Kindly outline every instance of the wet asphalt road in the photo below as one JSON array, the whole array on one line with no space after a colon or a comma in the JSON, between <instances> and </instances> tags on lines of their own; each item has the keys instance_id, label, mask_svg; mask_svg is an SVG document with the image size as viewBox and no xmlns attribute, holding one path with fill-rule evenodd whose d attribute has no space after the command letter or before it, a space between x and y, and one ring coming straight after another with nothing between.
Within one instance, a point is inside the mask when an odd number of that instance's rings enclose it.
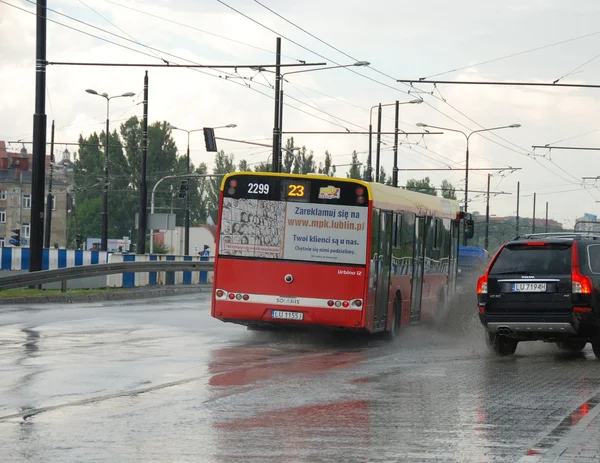
<instances>
[{"instance_id":1,"label":"wet asphalt road","mask_svg":"<svg viewBox=\"0 0 600 463\"><path fill-rule=\"evenodd\" d=\"M477 320L464 308L458 322L436 327L412 327L404 330L397 342L357 339L337 335L277 334L249 332L244 328L211 319L207 293L150 300L61 305L45 304L5 308L0 314L0 451L4 462L56 461L267 462L374 461L527 461L527 454L550 451L569 433L578 432L577 423L600 403L600 365L589 348L577 355L560 354L554 345L534 344L520 345L514 358L496 359L487 353Z\"/></svg>"}]
</instances>

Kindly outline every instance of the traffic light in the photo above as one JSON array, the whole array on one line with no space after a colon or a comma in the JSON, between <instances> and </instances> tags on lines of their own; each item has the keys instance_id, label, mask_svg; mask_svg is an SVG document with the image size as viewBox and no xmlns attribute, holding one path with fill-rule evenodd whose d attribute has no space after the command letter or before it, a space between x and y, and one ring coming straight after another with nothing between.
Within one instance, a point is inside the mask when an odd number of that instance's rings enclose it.
<instances>
[{"instance_id":1,"label":"traffic light","mask_svg":"<svg viewBox=\"0 0 600 463\"><path fill-rule=\"evenodd\" d=\"M20 246L21 242L20 238L21 230L18 228L14 229L12 229L11 232L14 233L11 237L9 243L15 246Z\"/></svg>"},{"instance_id":2,"label":"traffic light","mask_svg":"<svg viewBox=\"0 0 600 463\"><path fill-rule=\"evenodd\" d=\"M464 227L464 233L467 239L472 239L474 236L474 221L471 214L465 214Z\"/></svg>"},{"instance_id":3,"label":"traffic light","mask_svg":"<svg viewBox=\"0 0 600 463\"><path fill-rule=\"evenodd\" d=\"M180 185L178 196L179 199L185 199L187 195L188 187L188 180L186 179L182 179Z\"/></svg>"},{"instance_id":4,"label":"traffic light","mask_svg":"<svg viewBox=\"0 0 600 463\"><path fill-rule=\"evenodd\" d=\"M78 234L75 235L76 244L76 248L77 250L81 249L82 243L82 235L78 233Z\"/></svg>"},{"instance_id":5,"label":"traffic light","mask_svg":"<svg viewBox=\"0 0 600 463\"><path fill-rule=\"evenodd\" d=\"M217 147L216 140L213 128L205 128L207 127L203 128L206 150L208 152L218 152Z\"/></svg>"}]
</instances>

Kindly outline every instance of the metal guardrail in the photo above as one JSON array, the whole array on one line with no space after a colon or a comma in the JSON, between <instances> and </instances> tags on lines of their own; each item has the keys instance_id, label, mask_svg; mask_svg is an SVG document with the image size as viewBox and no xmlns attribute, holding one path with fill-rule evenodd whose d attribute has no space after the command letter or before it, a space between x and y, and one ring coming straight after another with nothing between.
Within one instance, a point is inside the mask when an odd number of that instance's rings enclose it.
<instances>
[{"instance_id":1,"label":"metal guardrail","mask_svg":"<svg viewBox=\"0 0 600 463\"><path fill-rule=\"evenodd\" d=\"M214 262L198 261L142 261L140 262L124 262L88 265L26 273L4 277L0 277L0 289L11 289L75 279L124 273L168 272L193 271L209 271L214 269Z\"/></svg>"}]
</instances>

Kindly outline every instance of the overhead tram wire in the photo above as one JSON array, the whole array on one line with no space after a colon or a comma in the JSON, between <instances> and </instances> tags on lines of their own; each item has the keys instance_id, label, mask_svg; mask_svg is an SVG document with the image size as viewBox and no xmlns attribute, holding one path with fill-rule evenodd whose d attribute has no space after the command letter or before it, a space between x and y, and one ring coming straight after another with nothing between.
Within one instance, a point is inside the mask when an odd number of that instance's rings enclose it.
<instances>
[{"instance_id":1,"label":"overhead tram wire","mask_svg":"<svg viewBox=\"0 0 600 463\"><path fill-rule=\"evenodd\" d=\"M340 64L323 56L306 47L305 47L294 41L282 35L270 28L255 20L249 16L232 7L226 3L220 0L216 0L220 3L264 28L276 34L280 35L285 38L291 42L312 53L334 63L339 65ZM403 93L407 93L399 89L399 88L388 85L364 75L357 72L349 68L344 68L352 72L386 87ZM427 102L425 103L436 111L452 120L457 123L459 123L458 121L440 111L429 103ZM383 75L395 81L396 79L380 71L373 69ZM334 47L329 44L326 45L330 46L340 52L340 50ZM108 0L104 0L111 3L115 3ZM351 56L350 55L343 53L347 56Z\"/></svg>"},{"instance_id":2,"label":"overhead tram wire","mask_svg":"<svg viewBox=\"0 0 600 463\"><path fill-rule=\"evenodd\" d=\"M67 28L106 42L137 53L154 58L156 58L149 54L104 38L81 30L52 19L48 18L48 21L52 22ZM315 115L296 107L296 106L285 103L284 104L288 107L296 110L315 118L342 128L346 128L328 120ZM258 93L271 99L275 99L273 96L262 92L256 89L231 79L226 79L227 81L250 89ZM121 38L124 40L133 41L126 38L89 24L75 18L72 18L73 20ZM212 77L218 78L223 80L222 77L217 75L184 65L179 65L179 66L193 70ZM0 3L6 4L29 14L36 15L37 17L37 14L9 3L4 0L0 0ZM257 82L257 85L265 86L266 85ZM235 76L234 74L230 74L230 76ZM57 12L58 15L63 13ZM171 54L167 53L168 55L175 56ZM70 18L68 15L63 15Z\"/></svg>"},{"instance_id":3,"label":"overhead tram wire","mask_svg":"<svg viewBox=\"0 0 600 463\"><path fill-rule=\"evenodd\" d=\"M337 51L350 58L355 60L357 59L317 37L281 15L256 0L253 0L256 2L290 24ZM484 135L480 135L484 138L504 148L515 152L518 154L528 156L528 151L525 149L513 143L499 135L494 133L492 135L516 147L524 152L524 153L519 152L496 141ZM230 6L221 0L216 0L220 3L235 11L250 20L276 34L277 32ZM453 109L466 118L481 128L485 127L466 115L450 104L444 99L431 95L435 98L449 105ZM426 101L425 102L428 106L461 126L470 129L469 127L461 123L452 117L446 114ZM293 41L291 42L329 61L333 61ZM372 66L370 66L371 69L397 82L395 78L376 69ZM382 83L387 87L393 88L401 92L401 90ZM563 172L569 175L567 172L563 170ZM353 72L357 72L350 69Z\"/></svg>"},{"instance_id":4,"label":"overhead tram wire","mask_svg":"<svg viewBox=\"0 0 600 463\"><path fill-rule=\"evenodd\" d=\"M257 0L253 0L258 4L285 21L312 37L316 39L347 57L356 61L357 59L345 52L321 39L298 25L292 21L289 20L272 9L266 6ZM441 114L447 117L454 122L461 125L466 128L471 129L444 113L426 101L425 103L430 107ZM242 15L273 32L273 30L238 11L226 4L220 0L216 0ZM370 65L370 69L378 73L395 81L398 81L395 78L379 70ZM453 109L483 129L483 126L459 111L451 105L448 105ZM515 146L520 149L524 148L519 147L511 142L496 134L492 134L502 140ZM487 139L505 148L510 149L510 148L504 146L482 135L482 137ZM326 58L313 51L303 47L309 51L333 62L333 61ZM388 87L401 91L400 89L385 85ZM447 101L436 98L446 103ZM299 46L302 45L295 43Z\"/></svg>"},{"instance_id":5,"label":"overhead tram wire","mask_svg":"<svg viewBox=\"0 0 600 463\"><path fill-rule=\"evenodd\" d=\"M435 74L430 75L426 77L419 78L419 80L424 80L443 75L464 70L491 63L519 56L533 52L538 51L556 46L575 41L591 37L600 34L600 31L595 32L572 38L546 45L534 48L492 59L483 61L469 65L449 70Z\"/></svg>"},{"instance_id":6,"label":"overhead tram wire","mask_svg":"<svg viewBox=\"0 0 600 463\"><path fill-rule=\"evenodd\" d=\"M340 64L317 53L282 35L265 25L255 20L249 16L234 8L221 0L216 0L221 4L241 15L264 28L274 33L283 37L287 40L316 55L333 62L338 65ZM346 56L350 57L350 55L323 41L307 31L270 9L269 10L296 27L302 30L306 33L316 38L330 47L343 54ZM393 87L359 73L349 68L344 68L370 80L378 83L384 86L401 92L406 93L396 87ZM461 123L432 105L426 101L425 103L437 112L443 115L463 127L468 128L466 125ZM483 135L482 137L502 147L516 152L519 154L523 154L509 148ZM519 147L511 142L496 134L492 135L519 148L526 152L523 148ZM397 80L389 75L377 70L371 66L371 69L397 82ZM472 119L467 117L472 122L482 128L484 127ZM449 106L460 113L458 110L451 105ZM104 0L113 3L109 0ZM465 117L467 115L461 114ZM444 99L443 101L448 104Z\"/></svg>"},{"instance_id":7,"label":"overhead tram wire","mask_svg":"<svg viewBox=\"0 0 600 463\"><path fill-rule=\"evenodd\" d=\"M173 20L160 16L138 9L110 0L104 0L105 2L151 17L160 20L168 22L175 25L193 30L225 40L259 50L272 55L276 54L274 51L257 46L214 33L204 30L194 26ZM302 60L283 54L281 56L298 62L302 62Z\"/></svg>"},{"instance_id":8,"label":"overhead tram wire","mask_svg":"<svg viewBox=\"0 0 600 463\"><path fill-rule=\"evenodd\" d=\"M332 59L328 58L321 54L299 43L263 24L251 17L231 6L222 0L215 0L219 3L258 25L264 28L303 49L337 65L342 66L341 64ZM375 79L360 73L348 67L344 67L345 70L353 73L374 82L396 91L409 95L410 94L396 87L391 86Z\"/></svg>"},{"instance_id":9,"label":"overhead tram wire","mask_svg":"<svg viewBox=\"0 0 600 463\"><path fill-rule=\"evenodd\" d=\"M63 16L93 28L104 32L130 42L133 42L139 45L147 47L149 49L154 50L165 53L170 56L174 56L179 59L183 59L189 62L191 61L157 49L155 49L152 47L146 46L137 41L120 36L119 35L103 29L96 26L91 25L85 22L64 14L51 9L47 9L49 10ZM48 20L68 28L84 34L104 41L116 45L134 52L142 54L146 56L150 56L149 54L132 48L89 33L51 19ZM316 118L335 125L339 125L327 120L314 115L295 107L292 105L286 105L299 111ZM3 0L0 0L1 2L18 9L31 14L36 14L23 9L18 7L7 2ZM210 73L201 71L197 69L193 69L204 74L214 77L221 77ZM263 95L273 99L273 97L257 90L251 87L248 87L253 90ZM247 86L241 83L232 80L232 82L242 86L247 87ZM355 73L367 78L370 80L375 80L356 72ZM297 45L302 47L313 53L316 53L311 50L298 44ZM381 83L387 87L392 88L391 86ZM32 0L26 0L32 3ZM243 13L239 12L241 14L246 17ZM248 17L248 18L254 21L253 19ZM182 67L188 67L186 66L182 65ZM400 89L394 88L398 91ZM222 2L224 5L229 6ZM317 108L318 112L320 110Z\"/></svg>"}]
</instances>

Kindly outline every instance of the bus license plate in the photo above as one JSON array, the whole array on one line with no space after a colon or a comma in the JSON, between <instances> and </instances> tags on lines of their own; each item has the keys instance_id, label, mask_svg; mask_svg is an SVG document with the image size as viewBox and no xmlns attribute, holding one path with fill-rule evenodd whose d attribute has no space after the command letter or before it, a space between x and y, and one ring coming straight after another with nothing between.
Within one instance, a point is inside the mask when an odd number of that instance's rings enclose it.
<instances>
[{"instance_id":1,"label":"bus license plate","mask_svg":"<svg viewBox=\"0 0 600 463\"><path fill-rule=\"evenodd\" d=\"M526 283L513 283L512 288L512 292L545 292L547 287L546 283L537 283L530 282Z\"/></svg>"},{"instance_id":2,"label":"bus license plate","mask_svg":"<svg viewBox=\"0 0 600 463\"><path fill-rule=\"evenodd\" d=\"M303 315L305 315L301 312L293 312L285 311L273 310L272 313L272 318L284 319L293 320L303 320Z\"/></svg>"}]
</instances>

